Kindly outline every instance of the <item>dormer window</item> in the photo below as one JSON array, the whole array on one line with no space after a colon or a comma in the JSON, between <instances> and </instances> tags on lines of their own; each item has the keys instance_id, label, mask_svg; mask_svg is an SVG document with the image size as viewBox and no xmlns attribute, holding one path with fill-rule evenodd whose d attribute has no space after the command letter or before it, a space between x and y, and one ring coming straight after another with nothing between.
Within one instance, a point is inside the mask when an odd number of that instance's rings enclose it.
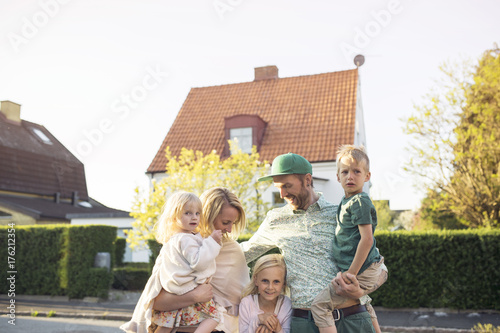
<instances>
[{"instance_id":1,"label":"dormer window","mask_svg":"<svg viewBox=\"0 0 500 333\"><path fill-rule=\"evenodd\" d=\"M252 128L250 127L246 127L242 128L234 128L230 129L230 140L238 143L238 147L244 152L250 154L253 145L252 134ZM231 152L231 156L233 154L232 150Z\"/></svg>"},{"instance_id":2,"label":"dormer window","mask_svg":"<svg viewBox=\"0 0 500 333\"><path fill-rule=\"evenodd\" d=\"M237 139L238 145L244 153L251 153L252 146L256 146L259 152L263 139L267 123L258 116L256 115L237 115L235 116L225 118L225 135L226 143L223 156L229 156L233 153L229 151L228 140L233 140Z\"/></svg>"},{"instance_id":3,"label":"dormer window","mask_svg":"<svg viewBox=\"0 0 500 333\"><path fill-rule=\"evenodd\" d=\"M51 140L39 129L37 128L32 128L33 133L34 133L37 138L38 139L42 142L46 144L52 145L53 144Z\"/></svg>"}]
</instances>

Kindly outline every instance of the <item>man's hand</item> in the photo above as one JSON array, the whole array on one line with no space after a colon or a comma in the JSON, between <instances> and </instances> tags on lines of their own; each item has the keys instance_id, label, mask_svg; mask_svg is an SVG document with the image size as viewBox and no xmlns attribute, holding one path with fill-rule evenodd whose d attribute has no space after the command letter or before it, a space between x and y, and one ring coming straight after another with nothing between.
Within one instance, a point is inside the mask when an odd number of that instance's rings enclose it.
<instances>
[{"instance_id":1,"label":"man's hand","mask_svg":"<svg viewBox=\"0 0 500 333\"><path fill-rule=\"evenodd\" d=\"M351 284L345 283L342 272L339 272L332 282L334 283L335 288L338 295L352 299L358 299L364 295L364 291L360 288L359 283L355 275L348 273L345 274L347 279L351 280Z\"/></svg>"},{"instance_id":2,"label":"man's hand","mask_svg":"<svg viewBox=\"0 0 500 333\"><path fill-rule=\"evenodd\" d=\"M209 283L205 283L198 286L190 292L192 297L193 297L194 303L202 303L210 301L213 297L213 292L212 287Z\"/></svg>"},{"instance_id":3,"label":"man's hand","mask_svg":"<svg viewBox=\"0 0 500 333\"><path fill-rule=\"evenodd\" d=\"M344 271L341 275L344 282L349 285L350 284L352 284L352 280L350 279L348 275L354 275L352 274L347 271L345 273Z\"/></svg>"}]
</instances>

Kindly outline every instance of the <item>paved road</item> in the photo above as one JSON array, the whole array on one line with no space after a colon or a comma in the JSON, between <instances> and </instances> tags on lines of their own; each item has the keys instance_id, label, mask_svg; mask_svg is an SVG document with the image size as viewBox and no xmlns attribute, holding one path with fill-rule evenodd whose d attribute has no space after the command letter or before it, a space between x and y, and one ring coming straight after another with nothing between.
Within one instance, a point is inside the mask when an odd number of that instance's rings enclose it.
<instances>
[{"instance_id":1,"label":"paved road","mask_svg":"<svg viewBox=\"0 0 500 333\"><path fill-rule=\"evenodd\" d=\"M8 323L8 318L4 315L0 317L0 332L5 333L30 333L34 332L41 333L117 333L124 333L118 327L124 322L120 321L87 319L67 318L55 318L33 317L16 317L15 326Z\"/></svg>"},{"instance_id":2,"label":"paved road","mask_svg":"<svg viewBox=\"0 0 500 333\"><path fill-rule=\"evenodd\" d=\"M109 327L110 321L116 321L122 323L130 319L134 308L140 295L138 292L122 292L116 291L110 294L110 299L105 301L91 298L80 300L72 300L62 296L40 296L16 295L15 304L16 322L18 318L22 329L14 330L7 323L8 306L11 299L5 295L0 295L0 332L40 332L36 323L37 330L33 331L29 330L25 331L22 325L28 325L37 320L30 317L31 312L38 311L40 317L46 317L51 310L56 314L55 322L62 325L57 331L46 331L50 332L119 332L116 322ZM478 313L471 311L434 310L424 309L387 309L375 307L379 318L379 322L385 332L443 332L470 333L470 329L477 323L490 324L500 327L500 311L487 311ZM70 325L76 325L75 318L80 320L91 319L103 326L85 328L73 327ZM45 329L43 325L53 319L40 318L39 328ZM66 329L64 328L69 326L72 330Z\"/></svg>"}]
</instances>

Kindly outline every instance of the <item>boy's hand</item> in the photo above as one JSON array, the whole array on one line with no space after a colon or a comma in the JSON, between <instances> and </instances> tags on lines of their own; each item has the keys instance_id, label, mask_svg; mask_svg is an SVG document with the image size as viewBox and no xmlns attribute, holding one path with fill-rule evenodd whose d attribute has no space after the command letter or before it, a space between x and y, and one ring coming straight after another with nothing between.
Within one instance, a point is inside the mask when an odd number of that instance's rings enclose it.
<instances>
[{"instance_id":1,"label":"boy's hand","mask_svg":"<svg viewBox=\"0 0 500 333\"><path fill-rule=\"evenodd\" d=\"M220 230L216 230L212 232L211 236L217 243L221 244L222 238L222 231Z\"/></svg>"}]
</instances>

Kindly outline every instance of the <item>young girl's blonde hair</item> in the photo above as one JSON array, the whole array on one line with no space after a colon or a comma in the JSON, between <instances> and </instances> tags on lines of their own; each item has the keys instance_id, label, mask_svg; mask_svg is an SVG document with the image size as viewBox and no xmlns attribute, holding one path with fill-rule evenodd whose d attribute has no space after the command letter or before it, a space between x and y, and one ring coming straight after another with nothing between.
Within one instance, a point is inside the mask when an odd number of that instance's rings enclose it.
<instances>
[{"instance_id":1,"label":"young girl's blonde hair","mask_svg":"<svg viewBox=\"0 0 500 333\"><path fill-rule=\"evenodd\" d=\"M253 269L252 276L251 280L243 290L242 294L242 298L248 295L258 294L258 288L255 284L255 281L259 273L263 270L267 268L275 267L279 267L283 269L284 273L284 287L281 294L288 294L287 275L287 271L285 262L283 256L280 254L271 254L260 257L255 263Z\"/></svg>"},{"instance_id":2,"label":"young girl's blonde hair","mask_svg":"<svg viewBox=\"0 0 500 333\"><path fill-rule=\"evenodd\" d=\"M162 209L162 213L154 228L156 240L163 245L175 234L179 232L180 228L180 220L186 205L193 202L197 207L200 213L200 222L198 226L193 232L198 232L200 227L204 225L201 200L194 194L189 192L181 191L173 194L167 200Z\"/></svg>"},{"instance_id":3,"label":"young girl's blonde hair","mask_svg":"<svg viewBox=\"0 0 500 333\"><path fill-rule=\"evenodd\" d=\"M214 230L214 222L217 217L222 211L224 204L228 205L234 208L239 212L239 216L233 225L231 233L222 237L226 238L237 239L239 235L246 227L246 216L242 205L238 197L227 188L219 187L214 187L204 192L200 198L203 205L203 216L206 223L200 223L200 234L204 237L209 237Z\"/></svg>"}]
</instances>

